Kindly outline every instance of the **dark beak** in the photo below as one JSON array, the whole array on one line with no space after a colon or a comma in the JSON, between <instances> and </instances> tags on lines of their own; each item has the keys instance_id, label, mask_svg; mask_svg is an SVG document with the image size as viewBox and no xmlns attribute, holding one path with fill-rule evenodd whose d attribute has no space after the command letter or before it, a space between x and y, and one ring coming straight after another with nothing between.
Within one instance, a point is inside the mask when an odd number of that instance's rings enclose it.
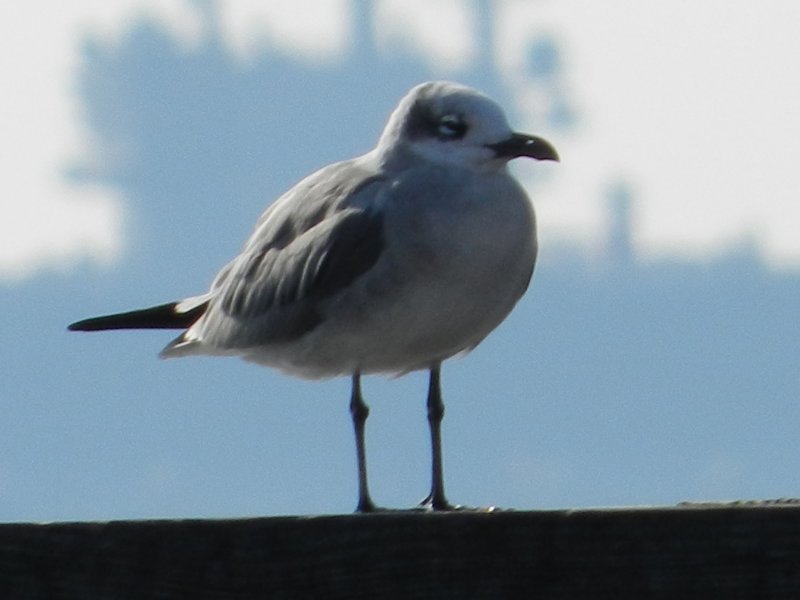
<instances>
[{"instance_id":1,"label":"dark beak","mask_svg":"<svg viewBox=\"0 0 800 600\"><path fill-rule=\"evenodd\" d=\"M487 147L495 151L498 158L505 158L510 159L524 156L540 160L548 160L559 161L559 157L557 152L553 146L547 141L541 138L527 134L513 133L510 138L494 144L488 144Z\"/></svg>"}]
</instances>

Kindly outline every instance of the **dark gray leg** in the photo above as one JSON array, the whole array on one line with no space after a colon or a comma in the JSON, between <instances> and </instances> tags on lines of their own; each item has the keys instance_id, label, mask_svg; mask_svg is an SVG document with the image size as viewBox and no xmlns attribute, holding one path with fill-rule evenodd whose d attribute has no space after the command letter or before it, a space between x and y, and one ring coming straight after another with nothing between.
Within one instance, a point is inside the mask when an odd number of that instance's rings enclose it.
<instances>
[{"instance_id":1,"label":"dark gray leg","mask_svg":"<svg viewBox=\"0 0 800 600\"><path fill-rule=\"evenodd\" d=\"M371 512L376 508L370 497L367 480L366 454L364 434L366 421L369 414L369 408L363 400L360 383L360 372L352 375L352 390L350 404L350 409L355 435L358 471L358 504L355 512Z\"/></svg>"},{"instance_id":2,"label":"dark gray leg","mask_svg":"<svg viewBox=\"0 0 800 600\"><path fill-rule=\"evenodd\" d=\"M420 503L423 507L435 510L453 510L453 506L449 504L445 496L444 488L442 458L441 425L445 410L442 399L440 383L440 364L430 369L429 387L427 401L427 414L430 428L431 440L432 470L432 481L430 494Z\"/></svg>"}]
</instances>

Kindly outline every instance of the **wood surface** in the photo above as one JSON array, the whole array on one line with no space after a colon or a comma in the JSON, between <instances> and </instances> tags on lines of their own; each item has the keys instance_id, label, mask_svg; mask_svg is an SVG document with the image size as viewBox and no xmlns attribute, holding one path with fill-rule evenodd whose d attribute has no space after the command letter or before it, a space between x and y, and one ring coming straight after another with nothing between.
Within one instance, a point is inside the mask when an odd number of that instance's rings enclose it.
<instances>
[{"instance_id":1,"label":"wood surface","mask_svg":"<svg viewBox=\"0 0 800 600\"><path fill-rule=\"evenodd\" d=\"M522 598L553 599L609 598L751 599L800 598L800 505L780 502L725 505L693 505L665 508L427 513L415 511L354 515L215 520L169 520L0 525L0 599L172 599L176 598L375 599L489 599Z\"/></svg>"}]
</instances>

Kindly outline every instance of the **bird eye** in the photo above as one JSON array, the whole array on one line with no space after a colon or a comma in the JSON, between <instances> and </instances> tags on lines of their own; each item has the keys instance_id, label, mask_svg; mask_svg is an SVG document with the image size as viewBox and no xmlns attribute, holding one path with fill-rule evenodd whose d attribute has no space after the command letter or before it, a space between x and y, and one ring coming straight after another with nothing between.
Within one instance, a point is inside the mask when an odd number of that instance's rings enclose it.
<instances>
[{"instance_id":1,"label":"bird eye","mask_svg":"<svg viewBox=\"0 0 800 600\"><path fill-rule=\"evenodd\" d=\"M467 130L467 126L460 116L453 114L447 114L440 119L437 125L437 134L440 139L449 140L462 138L465 134Z\"/></svg>"}]
</instances>

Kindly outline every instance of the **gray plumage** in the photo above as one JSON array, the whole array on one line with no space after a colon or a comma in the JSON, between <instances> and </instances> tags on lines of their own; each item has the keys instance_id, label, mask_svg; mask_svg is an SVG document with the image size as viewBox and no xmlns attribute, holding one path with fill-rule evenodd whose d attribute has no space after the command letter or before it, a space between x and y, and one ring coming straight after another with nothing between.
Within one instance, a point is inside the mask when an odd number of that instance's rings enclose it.
<instances>
[{"instance_id":1,"label":"gray plumage","mask_svg":"<svg viewBox=\"0 0 800 600\"><path fill-rule=\"evenodd\" d=\"M430 368L437 391L439 366L445 359L472 349L505 319L528 286L537 254L536 226L533 208L524 190L508 172L507 161L519 156L557 160L555 149L542 139L512 132L500 107L477 91L450 82L430 82L411 89L392 114L375 149L360 157L325 167L300 182L267 208L240 254L223 268L206 294L159 307L82 321L69 328L83 330L130 327L145 328L150 317L154 327L187 328L160 353L166 358L198 354L233 355L307 378L349 375L354 379L354 409L358 376L369 373L395 374ZM359 458L359 470L365 472L358 508L370 510L364 463ZM429 502L433 508L448 508L442 490L436 499L433 489Z\"/></svg>"}]
</instances>

